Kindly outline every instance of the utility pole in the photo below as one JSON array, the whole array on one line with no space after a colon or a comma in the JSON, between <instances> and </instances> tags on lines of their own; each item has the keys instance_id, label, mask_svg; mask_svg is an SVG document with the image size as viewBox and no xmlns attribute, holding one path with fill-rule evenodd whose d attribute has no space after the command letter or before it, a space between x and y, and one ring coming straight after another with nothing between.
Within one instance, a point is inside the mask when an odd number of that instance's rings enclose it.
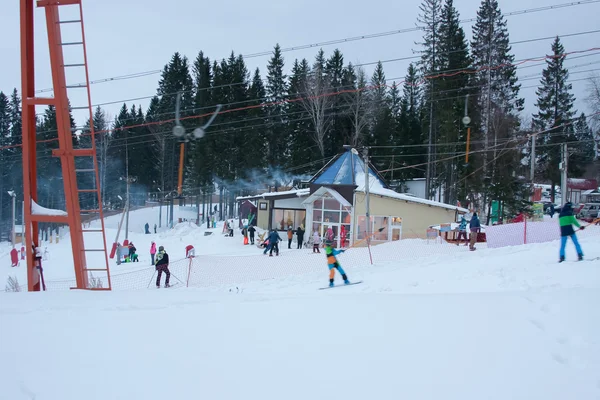
<instances>
[{"instance_id":1,"label":"utility pole","mask_svg":"<svg viewBox=\"0 0 600 400\"><path fill-rule=\"evenodd\" d=\"M564 206L566 202L568 202L567 174L568 166L568 148L566 143L562 143L562 155L561 153L562 162L558 165L561 172L561 206Z\"/></svg>"},{"instance_id":2,"label":"utility pole","mask_svg":"<svg viewBox=\"0 0 600 400\"><path fill-rule=\"evenodd\" d=\"M535 170L536 150L536 136L534 133L531 138L532 138L531 152L530 169L530 179L532 184L534 183L535 175Z\"/></svg>"},{"instance_id":3,"label":"utility pole","mask_svg":"<svg viewBox=\"0 0 600 400\"><path fill-rule=\"evenodd\" d=\"M371 219L370 218L370 202L369 179L369 147L364 147L365 181L365 185L366 207L366 231L367 243L370 244Z\"/></svg>"},{"instance_id":4,"label":"utility pole","mask_svg":"<svg viewBox=\"0 0 600 400\"><path fill-rule=\"evenodd\" d=\"M16 207L16 193L12 190L7 192L12 198L12 224L11 237L11 241L13 249L15 248L16 235L15 228Z\"/></svg>"}]
</instances>

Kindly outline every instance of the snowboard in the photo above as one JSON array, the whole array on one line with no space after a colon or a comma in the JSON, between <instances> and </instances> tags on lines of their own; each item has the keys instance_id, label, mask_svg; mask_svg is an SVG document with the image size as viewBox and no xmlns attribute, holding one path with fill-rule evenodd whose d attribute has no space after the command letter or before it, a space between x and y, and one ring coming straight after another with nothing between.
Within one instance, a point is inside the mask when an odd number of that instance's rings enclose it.
<instances>
[{"instance_id":1,"label":"snowboard","mask_svg":"<svg viewBox=\"0 0 600 400\"><path fill-rule=\"evenodd\" d=\"M349 286L359 284L363 282L364 281L358 281L356 282L352 282L348 284L343 284L335 285L331 287L330 286L324 287L319 288L319 290L322 290L336 288L345 286Z\"/></svg>"},{"instance_id":2,"label":"snowboard","mask_svg":"<svg viewBox=\"0 0 600 400\"><path fill-rule=\"evenodd\" d=\"M564 263L578 262L591 261L596 261L600 260L600 257L595 257L593 258L585 258L582 260L566 260L561 263Z\"/></svg>"}]
</instances>

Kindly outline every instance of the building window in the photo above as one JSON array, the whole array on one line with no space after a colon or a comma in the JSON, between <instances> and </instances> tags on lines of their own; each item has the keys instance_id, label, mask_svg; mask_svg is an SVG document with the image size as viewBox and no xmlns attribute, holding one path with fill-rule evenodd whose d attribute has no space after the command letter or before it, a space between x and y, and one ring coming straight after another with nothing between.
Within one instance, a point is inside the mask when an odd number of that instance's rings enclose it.
<instances>
[{"instance_id":1,"label":"building window","mask_svg":"<svg viewBox=\"0 0 600 400\"><path fill-rule=\"evenodd\" d=\"M372 240L376 241L401 240L402 217L386 216L371 216L371 224L370 231L372 235ZM356 234L356 240L362 240L366 238L366 233L367 223L366 216L360 214L357 219ZM381 232L377 231L382 228L384 228Z\"/></svg>"},{"instance_id":2,"label":"building window","mask_svg":"<svg viewBox=\"0 0 600 400\"><path fill-rule=\"evenodd\" d=\"M305 210L276 209L275 209L273 211L272 229L281 230L279 231L287 230L289 226L296 230L298 226L305 224L306 214Z\"/></svg>"},{"instance_id":3,"label":"building window","mask_svg":"<svg viewBox=\"0 0 600 400\"><path fill-rule=\"evenodd\" d=\"M259 205L259 209L262 210L267 210L267 203L265 202L260 202Z\"/></svg>"}]
</instances>

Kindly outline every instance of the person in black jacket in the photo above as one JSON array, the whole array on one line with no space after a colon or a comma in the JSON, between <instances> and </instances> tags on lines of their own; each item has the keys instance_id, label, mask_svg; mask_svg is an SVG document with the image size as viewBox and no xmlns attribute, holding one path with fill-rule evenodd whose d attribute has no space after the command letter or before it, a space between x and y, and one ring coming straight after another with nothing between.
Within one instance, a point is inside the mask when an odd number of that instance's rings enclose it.
<instances>
[{"instance_id":1,"label":"person in black jacket","mask_svg":"<svg viewBox=\"0 0 600 400\"><path fill-rule=\"evenodd\" d=\"M170 272L168 268L169 264L169 257L165 250L163 246L159 246L159 251L156 255L156 270L158 273L156 283L156 287L160 289L160 284L162 273L164 271L166 275L165 288L169 288Z\"/></svg>"},{"instance_id":2,"label":"person in black jacket","mask_svg":"<svg viewBox=\"0 0 600 400\"><path fill-rule=\"evenodd\" d=\"M301 249L303 245L303 240L305 231L303 230L301 226L299 226L296 232L298 244L297 249Z\"/></svg>"},{"instance_id":3,"label":"person in black jacket","mask_svg":"<svg viewBox=\"0 0 600 400\"><path fill-rule=\"evenodd\" d=\"M253 225L250 225L250 227L248 229L250 243L253 245L255 244L255 232L256 230Z\"/></svg>"}]
</instances>

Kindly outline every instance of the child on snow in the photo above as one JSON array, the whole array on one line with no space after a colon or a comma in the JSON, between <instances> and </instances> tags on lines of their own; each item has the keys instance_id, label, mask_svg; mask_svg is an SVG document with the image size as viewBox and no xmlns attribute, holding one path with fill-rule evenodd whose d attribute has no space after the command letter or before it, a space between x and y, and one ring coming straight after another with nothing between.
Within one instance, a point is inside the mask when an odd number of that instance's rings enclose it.
<instances>
[{"instance_id":1,"label":"child on snow","mask_svg":"<svg viewBox=\"0 0 600 400\"><path fill-rule=\"evenodd\" d=\"M321 239L319 234L317 230L315 230L313 234L313 253L320 253L319 246L320 248Z\"/></svg>"},{"instance_id":2,"label":"child on snow","mask_svg":"<svg viewBox=\"0 0 600 400\"><path fill-rule=\"evenodd\" d=\"M345 272L342 268L337 260L336 255L346 252L342 249L338 250L332 248L332 241L327 240L325 247L325 251L327 259L329 271L329 286L333 288L334 284L335 268L341 274L345 284L349 284L350 283Z\"/></svg>"},{"instance_id":3,"label":"child on snow","mask_svg":"<svg viewBox=\"0 0 600 400\"><path fill-rule=\"evenodd\" d=\"M574 244L577 252L579 261L583 260L583 253L580 245L577 239L573 226L574 225L582 230L586 227L581 226L573 214L572 202L567 202L560 211L559 217L559 221L561 233L561 238L560 257L559 262L565 261L565 249L568 238L570 237Z\"/></svg>"}]
</instances>

